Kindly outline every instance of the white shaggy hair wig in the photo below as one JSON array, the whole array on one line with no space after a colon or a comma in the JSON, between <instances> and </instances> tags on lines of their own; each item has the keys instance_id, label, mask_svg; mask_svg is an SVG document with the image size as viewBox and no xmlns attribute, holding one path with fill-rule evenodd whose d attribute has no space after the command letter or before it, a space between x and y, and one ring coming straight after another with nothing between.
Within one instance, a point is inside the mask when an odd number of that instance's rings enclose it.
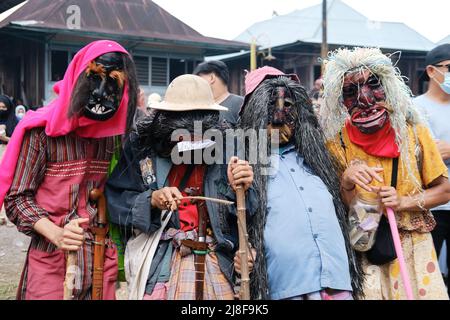
<instances>
[{"instance_id":1,"label":"white shaggy hair wig","mask_svg":"<svg viewBox=\"0 0 450 320\"><path fill-rule=\"evenodd\" d=\"M389 114L390 122L395 132L397 145L398 145L402 160L413 182L420 191L422 186L412 174L411 163L409 158L408 125L414 126L423 122L422 118L414 106L412 100L412 94L410 89L406 84L398 68L394 66L389 56L384 55L379 48L361 48L357 47L352 49L339 49L329 54L328 59L324 61L325 65L323 103L320 109L320 114L321 124L327 140L333 140L342 129L346 121L350 116L346 108L343 104L342 94L344 82L344 77L350 72L355 72L368 70L379 78L384 89L386 97L386 105L390 111Z\"/></svg>"}]
</instances>

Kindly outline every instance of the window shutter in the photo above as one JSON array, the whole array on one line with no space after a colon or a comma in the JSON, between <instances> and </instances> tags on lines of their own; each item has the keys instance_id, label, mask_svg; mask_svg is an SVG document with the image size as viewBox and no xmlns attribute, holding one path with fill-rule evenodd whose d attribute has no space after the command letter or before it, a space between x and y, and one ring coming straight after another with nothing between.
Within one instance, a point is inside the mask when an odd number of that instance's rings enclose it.
<instances>
[{"instance_id":1,"label":"window shutter","mask_svg":"<svg viewBox=\"0 0 450 320\"><path fill-rule=\"evenodd\" d=\"M154 86L166 86L168 85L167 80L167 59L165 58L157 58L153 57L152 60L152 66L151 85Z\"/></svg>"},{"instance_id":2,"label":"window shutter","mask_svg":"<svg viewBox=\"0 0 450 320\"><path fill-rule=\"evenodd\" d=\"M139 56L135 56L134 59L138 81L140 85L149 85L149 58L147 57Z\"/></svg>"}]
</instances>

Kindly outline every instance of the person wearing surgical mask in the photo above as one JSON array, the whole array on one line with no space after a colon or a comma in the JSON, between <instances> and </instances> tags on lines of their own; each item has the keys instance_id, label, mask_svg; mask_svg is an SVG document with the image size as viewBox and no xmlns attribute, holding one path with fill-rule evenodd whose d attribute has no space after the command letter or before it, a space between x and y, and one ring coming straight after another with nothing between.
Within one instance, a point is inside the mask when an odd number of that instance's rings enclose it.
<instances>
[{"instance_id":1,"label":"person wearing surgical mask","mask_svg":"<svg viewBox=\"0 0 450 320\"><path fill-rule=\"evenodd\" d=\"M426 70L427 74L430 79L428 91L423 95L416 98L414 102L424 114L433 135L436 140L439 151L450 173L450 127L448 124L450 117L450 44L444 44L435 48L428 53L426 57ZM432 232L434 244L438 255L446 255L446 257L441 257L440 261L446 261L447 267L445 265L441 266L441 270L446 270L450 264L450 202L441 206L431 209L438 225ZM445 240L447 249L446 252L441 252ZM450 294L450 289L447 290Z\"/></svg>"},{"instance_id":2,"label":"person wearing surgical mask","mask_svg":"<svg viewBox=\"0 0 450 320\"><path fill-rule=\"evenodd\" d=\"M26 111L26 108L22 105L17 105L15 109L15 114L17 121L21 121L25 115Z\"/></svg>"}]
</instances>

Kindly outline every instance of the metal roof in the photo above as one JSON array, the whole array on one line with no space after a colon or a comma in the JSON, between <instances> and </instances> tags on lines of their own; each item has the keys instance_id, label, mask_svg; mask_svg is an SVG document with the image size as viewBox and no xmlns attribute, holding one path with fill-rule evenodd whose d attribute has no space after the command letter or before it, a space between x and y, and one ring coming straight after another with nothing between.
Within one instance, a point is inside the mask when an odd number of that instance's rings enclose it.
<instances>
[{"instance_id":1,"label":"metal roof","mask_svg":"<svg viewBox=\"0 0 450 320\"><path fill-rule=\"evenodd\" d=\"M204 36L166 11L150 0L28 0L24 5L16 10L6 17L0 18L0 28L6 27L14 29L22 29L42 32L79 34L83 35L100 36L108 35L119 40L124 38L139 41L149 41L180 44L201 47L211 52L221 53L232 52L248 48L247 44L236 41L232 41ZM81 23L79 29L69 28L67 22L69 15L68 10L69 6L78 6L80 10Z\"/></svg>"},{"instance_id":2,"label":"metal roof","mask_svg":"<svg viewBox=\"0 0 450 320\"><path fill-rule=\"evenodd\" d=\"M370 46L388 49L395 49L415 51L428 51L436 45L434 43L403 23L370 21L369 19L340 0L333 0L328 6L328 44L352 46ZM239 35L235 40L246 42L251 42L253 38L257 38L257 42L264 47L276 47L298 42L313 43L322 43L322 4L301 10L297 10L291 13L274 17L270 19L256 23Z\"/></svg>"},{"instance_id":3,"label":"metal roof","mask_svg":"<svg viewBox=\"0 0 450 320\"><path fill-rule=\"evenodd\" d=\"M241 50L243 51L233 53L220 55L210 56L205 57L205 61L217 60L226 61L231 59L232 60L239 57L244 56L246 56L250 54L250 51L246 50Z\"/></svg>"},{"instance_id":4,"label":"metal roof","mask_svg":"<svg viewBox=\"0 0 450 320\"><path fill-rule=\"evenodd\" d=\"M448 36L437 43L437 45L445 44L450 43L450 35Z\"/></svg>"},{"instance_id":5,"label":"metal roof","mask_svg":"<svg viewBox=\"0 0 450 320\"><path fill-rule=\"evenodd\" d=\"M1 13L10 9L11 8L24 1L25 0L4 0L0 1L0 13Z\"/></svg>"}]
</instances>

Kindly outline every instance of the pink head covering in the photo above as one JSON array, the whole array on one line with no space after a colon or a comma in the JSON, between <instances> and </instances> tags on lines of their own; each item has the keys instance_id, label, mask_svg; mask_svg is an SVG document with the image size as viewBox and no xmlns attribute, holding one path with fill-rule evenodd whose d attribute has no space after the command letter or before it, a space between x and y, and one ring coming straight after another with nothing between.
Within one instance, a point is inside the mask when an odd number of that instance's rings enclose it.
<instances>
[{"instance_id":1,"label":"pink head covering","mask_svg":"<svg viewBox=\"0 0 450 320\"><path fill-rule=\"evenodd\" d=\"M286 74L279 70L275 68L269 66L265 66L257 69L246 74L245 79L245 97L243 105L240 110L240 114L242 114L244 107L248 101L251 95L255 90L263 81L267 79L272 78L279 76L286 76L291 78L291 79L300 83L299 77L295 74Z\"/></svg>"},{"instance_id":2,"label":"pink head covering","mask_svg":"<svg viewBox=\"0 0 450 320\"><path fill-rule=\"evenodd\" d=\"M126 127L128 99L128 83L125 84L123 96L116 114L110 119L104 122L92 120L82 116L74 116L68 119L68 114L72 92L81 73L85 71L90 61L106 53L113 52L118 52L129 54L123 47L114 41L104 40L99 40L91 43L84 47L76 54L66 70L63 80L56 83L53 88L58 97L48 105L35 111L29 111L16 128L8 144L0 165L0 207L2 204L5 196L11 185L24 136L26 131L39 127L45 127L45 133L52 137L63 136L73 132L81 137L88 138L101 138L111 136L121 135L125 133Z\"/></svg>"}]
</instances>

